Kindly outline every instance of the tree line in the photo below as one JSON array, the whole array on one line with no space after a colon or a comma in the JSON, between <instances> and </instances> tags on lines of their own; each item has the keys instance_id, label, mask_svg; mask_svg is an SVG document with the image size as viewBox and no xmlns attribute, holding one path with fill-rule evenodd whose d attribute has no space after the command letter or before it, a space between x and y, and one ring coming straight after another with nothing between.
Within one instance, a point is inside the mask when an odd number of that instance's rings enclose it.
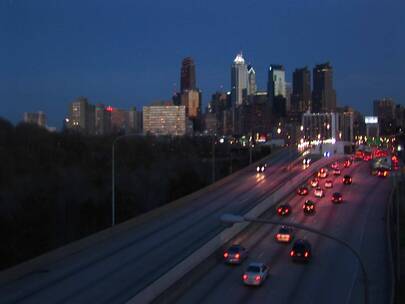
<instances>
[{"instance_id":1,"label":"tree line","mask_svg":"<svg viewBox=\"0 0 405 304\"><path fill-rule=\"evenodd\" d=\"M23 123L15 126L6 120L0 118L0 257L0 269L4 269L111 226L112 143L117 136L87 136L72 132L51 132L37 126ZM175 200L210 184L212 179L211 165L212 149L212 139L208 137L169 137L137 136L119 139L115 144L116 166L116 197L117 223L122 222ZM239 146L222 144L215 146L216 168L216 178L221 178L247 165L249 161L249 151ZM253 158L257 159L271 152L266 149L254 151Z\"/></svg>"}]
</instances>

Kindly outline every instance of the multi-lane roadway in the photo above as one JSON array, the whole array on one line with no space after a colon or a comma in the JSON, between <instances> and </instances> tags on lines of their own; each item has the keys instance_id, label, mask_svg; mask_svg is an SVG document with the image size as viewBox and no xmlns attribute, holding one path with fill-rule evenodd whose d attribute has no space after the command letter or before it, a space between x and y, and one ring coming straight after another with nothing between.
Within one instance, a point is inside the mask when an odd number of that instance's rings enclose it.
<instances>
[{"instance_id":1,"label":"multi-lane roadway","mask_svg":"<svg viewBox=\"0 0 405 304\"><path fill-rule=\"evenodd\" d=\"M180 297L175 298L176 303L286 303L352 304L363 303L363 280L358 262L350 252L338 243L308 232L295 230L295 239L300 238L309 240L312 245L313 257L308 264L292 263L290 255L291 244L276 243L275 236L279 227L268 225L261 225L258 230L248 230L235 238L232 242L241 244L249 250L249 257L240 265L228 265L220 261L204 270L204 262L200 267L199 275L191 286L185 289ZM331 177L334 183L333 189L327 189L325 198L316 198L311 188L308 196L299 196L295 193L285 200L292 206L292 214L284 219L273 213L268 213L267 218L299 223L326 232L347 242L360 254L367 270L370 295L370 303L388 303L390 292L390 277L386 233L386 206L390 191L390 179L370 175L369 165L364 162L356 162L349 168L342 169L342 176ZM270 275L261 287L246 287L241 280L246 266L251 262L265 262L270 268ZM303 215L302 204L307 198L316 202L316 214L312 216ZM342 192L344 202L340 204L331 204L332 192ZM344 174L350 174L354 180L352 185L343 185L342 178ZM325 180L320 179L320 184L322 188ZM193 280L192 274L187 280Z\"/></svg>"},{"instance_id":2,"label":"multi-lane roadway","mask_svg":"<svg viewBox=\"0 0 405 304\"><path fill-rule=\"evenodd\" d=\"M219 214L229 212L242 214L270 195L273 191L303 170L301 164L290 166L291 162L297 157L297 153L279 153L270 160L268 169L262 174L257 175L254 169L243 171L219 186L197 197L180 208L170 209L156 218L121 233L90 247L47 264L40 264L38 268L18 279L5 282L0 285L0 303L124 303L177 264L224 228L218 221Z\"/></svg>"}]
</instances>

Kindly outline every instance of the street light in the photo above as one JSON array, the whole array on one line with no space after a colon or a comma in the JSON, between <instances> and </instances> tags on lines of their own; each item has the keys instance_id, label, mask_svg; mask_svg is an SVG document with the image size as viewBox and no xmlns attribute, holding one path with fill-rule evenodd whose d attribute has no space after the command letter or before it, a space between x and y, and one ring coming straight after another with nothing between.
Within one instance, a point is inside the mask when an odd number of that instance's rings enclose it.
<instances>
[{"instance_id":1,"label":"street light","mask_svg":"<svg viewBox=\"0 0 405 304\"><path fill-rule=\"evenodd\" d=\"M228 227L232 227L236 223L248 222L269 224L276 225L281 225L288 226L303 230L314 233L335 241L346 247L355 257L360 265L364 281L364 290L363 288L364 296L364 303L367 304L369 303L368 280L368 278L366 270L359 253L346 242L331 235L321 231L304 225L293 223L277 221L266 219L253 218L249 217L232 214L222 214L220 217L221 222Z\"/></svg>"}]
</instances>

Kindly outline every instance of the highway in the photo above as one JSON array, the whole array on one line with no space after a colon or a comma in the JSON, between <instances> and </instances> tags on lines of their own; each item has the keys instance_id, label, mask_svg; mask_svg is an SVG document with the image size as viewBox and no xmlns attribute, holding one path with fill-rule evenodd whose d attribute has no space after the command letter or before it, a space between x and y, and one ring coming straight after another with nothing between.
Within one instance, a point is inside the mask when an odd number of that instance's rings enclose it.
<instances>
[{"instance_id":1,"label":"highway","mask_svg":"<svg viewBox=\"0 0 405 304\"><path fill-rule=\"evenodd\" d=\"M241 244L249 250L249 257L241 265L233 266L223 264L217 256L216 264L205 267L202 263L194 272L200 274L195 279L191 273L187 279L196 281L176 298L176 303L277 303L283 304L304 303L335 304L363 303L363 288L360 268L354 256L345 248L337 243L314 234L295 230L295 238L305 238L312 243L313 259L307 264L298 264L291 261L289 254L292 245L276 243L274 237L278 226L256 224L256 230L248 229L236 237L232 242ZM293 194L286 200L294 207L291 216L282 219L276 214L266 214L267 218L283 220L306 225L333 235L347 242L360 252L369 277L370 303L389 303L390 277L388 262L385 215L391 185L389 179L370 176L368 163L356 162L349 168L342 170L342 175L349 173L353 176L353 185L342 185L342 176L334 177L334 189L326 189L326 196L320 199L314 197L313 193L303 197ZM248 287L243 285L242 277L245 267L252 261L265 262L270 268L270 275L261 287ZM305 216L302 211L302 203L309 198L317 203L317 213L312 216ZM344 203L337 205L331 203L331 194L336 191L343 194Z\"/></svg>"},{"instance_id":2,"label":"highway","mask_svg":"<svg viewBox=\"0 0 405 304\"><path fill-rule=\"evenodd\" d=\"M0 286L0 303L124 303L214 236L223 229L218 220L219 215L226 212L243 213L250 209L281 185L303 170L301 164L286 169L291 160L297 157L296 153L278 153L270 162L270 166L264 174L256 174L254 170L243 172L216 188L190 202L185 206L166 212L158 218L126 231L115 237L50 264L42 267L17 280L4 283Z\"/></svg>"}]
</instances>

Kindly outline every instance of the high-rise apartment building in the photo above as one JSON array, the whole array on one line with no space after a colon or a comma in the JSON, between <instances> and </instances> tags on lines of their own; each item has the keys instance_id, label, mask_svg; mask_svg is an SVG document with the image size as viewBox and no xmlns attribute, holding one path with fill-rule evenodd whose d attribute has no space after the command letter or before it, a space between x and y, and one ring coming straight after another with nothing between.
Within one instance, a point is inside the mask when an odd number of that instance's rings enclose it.
<instances>
[{"instance_id":1,"label":"high-rise apartment building","mask_svg":"<svg viewBox=\"0 0 405 304\"><path fill-rule=\"evenodd\" d=\"M186 116L186 107L182 105L183 106L165 105L154 105L150 106L143 106L143 131L145 134L160 135L174 135L178 136L185 135L189 132L189 124L188 120Z\"/></svg>"},{"instance_id":2,"label":"high-rise apartment building","mask_svg":"<svg viewBox=\"0 0 405 304\"><path fill-rule=\"evenodd\" d=\"M186 90L195 90L196 88L196 78L195 65L193 60L191 57L187 57L183 59L181 69L181 77L180 81L181 91L182 92Z\"/></svg>"},{"instance_id":3,"label":"high-rise apartment building","mask_svg":"<svg viewBox=\"0 0 405 304\"><path fill-rule=\"evenodd\" d=\"M301 113L306 112L310 109L311 103L311 76L310 72L307 67L296 69L293 73L293 84L291 100L291 111Z\"/></svg>"},{"instance_id":4,"label":"high-rise apartment building","mask_svg":"<svg viewBox=\"0 0 405 304\"><path fill-rule=\"evenodd\" d=\"M45 113L41 111L37 112L25 112L23 116L23 120L25 123L34 124L41 127L45 128L47 125L47 119Z\"/></svg>"},{"instance_id":5,"label":"high-rise apartment building","mask_svg":"<svg viewBox=\"0 0 405 304\"><path fill-rule=\"evenodd\" d=\"M313 81L312 104L312 112L315 113L330 112L334 112L336 108L336 93L333 86L333 69L329 62L317 65L313 70Z\"/></svg>"},{"instance_id":6,"label":"high-rise apartment building","mask_svg":"<svg viewBox=\"0 0 405 304\"><path fill-rule=\"evenodd\" d=\"M233 106L239 106L243 104L247 99L248 91L247 92L248 86L248 72L247 65L241 53L235 58L231 68L231 100Z\"/></svg>"},{"instance_id":7,"label":"high-rise apartment building","mask_svg":"<svg viewBox=\"0 0 405 304\"><path fill-rule=\"evenodd\" d=\"M95 106L88 102L87 98L83 97L79 97L74 101L70 103L69 110L69 115L68 120L66 125L69 129L73 129L87 134L93 134L95 127Z\"/></svg>"}]
</instances>

